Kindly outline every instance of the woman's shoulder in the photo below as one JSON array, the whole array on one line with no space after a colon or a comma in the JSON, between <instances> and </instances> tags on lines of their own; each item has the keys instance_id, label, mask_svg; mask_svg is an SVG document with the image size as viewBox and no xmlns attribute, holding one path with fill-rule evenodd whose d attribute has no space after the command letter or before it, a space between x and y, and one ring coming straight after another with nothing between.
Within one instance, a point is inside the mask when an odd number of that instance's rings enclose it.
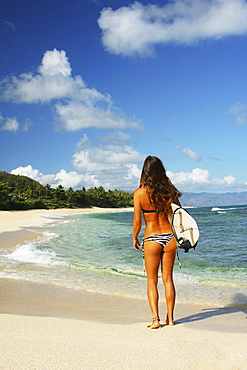
<instances>
[{"instance_id":1,"label":"woman's shoulder","mask_svg":"<svg viewBox=\"0 0 247 370\"><path fill-rule=\"evenodd\" d=\"M137 201L137 199L142 203L148 200L148 197L146 189L144 187L141 187L137 188L134 192L134 197Z\"/></svg>"},{"instance_id":2,"label":"woman's shoulder","mask_svg":"<svg viewBox=\"0 0 247 370\"><path fill-rule=\"evenodd\" d=\"M144 187L140 187L136 189L135 188L134 194L137 195L146 194L146 191Z\"/></svg>"}]
</instances>

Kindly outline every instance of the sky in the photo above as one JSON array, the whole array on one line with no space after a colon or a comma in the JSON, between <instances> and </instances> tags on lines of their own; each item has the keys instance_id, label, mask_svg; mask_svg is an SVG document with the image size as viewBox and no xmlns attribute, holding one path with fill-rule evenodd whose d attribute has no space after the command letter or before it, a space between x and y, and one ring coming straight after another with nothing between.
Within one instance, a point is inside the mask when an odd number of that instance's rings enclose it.
<instances>
[{"instance_id":1,"label":"sky","mask_svg":"<svg viewBox=\"0 0 247 370\"><path fill-rule=\"evenodd\" d=\"M171 180L181 192L247 192L247 0L170 0L166 1L82 0L2 0L0 9L0 171L28 176L44 184L76 189L104 186L105 190L116 189L131 191L138 187L141 169L146 156L153 155L161 159Z\"/></svg>"}]
</instances>

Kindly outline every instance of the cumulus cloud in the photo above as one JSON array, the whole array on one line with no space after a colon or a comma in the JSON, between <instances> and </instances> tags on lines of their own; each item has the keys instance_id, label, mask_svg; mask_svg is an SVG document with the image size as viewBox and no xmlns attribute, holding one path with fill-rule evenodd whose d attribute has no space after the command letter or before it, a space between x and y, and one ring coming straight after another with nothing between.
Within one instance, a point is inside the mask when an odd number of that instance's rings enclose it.
<instances>
[{"instance_id":1,"label":"cumulus cloud","mask_svg":"<svg viewBox=\"0 0 247 370\"><path fill-rule=\"evenodd\" d=\"M92 145L85 133L81 140L77 144L77 150L73 156L71 162L75 170L68 172L62 169L56 174L43 174L37 169L33 169L31 165L14 169L11 173L18 175L22 175L30 177L44 185L48 183L53 187L60 185L66 188L72 187L74 189L79 189L83 187L88 188L96 186L102 186L107 190L116 188L128 191L132 191L139 185L140 171L139 166L143 163L145 156L136 151L130 146L106 145Z\"/></svg>"},{"instance_id":2,"label":"cumulus cloud","mask_svg":"<svg viewBox=\"0 0 247 370\"><path fill-rule=\"evenodd\" d=\"M19 127L19 123L16 118L17 117L13 117L11 118L6 118L6 119L3 123L1 127L1 130L4 131L14 132L18 131ZM1 120L3 120L3 117L1 117Z\"/></svg>"},{"instance_id":3,"label":"cumulus cloud","mask_svg":"<svg viewBox=\"0 0 247 370\"><path fill-rule=\"evenodd\" d=\"M102 141L103 142L107 142L114 145L117 145L129 142L131 139L131 135L120 130L115 130L117 131L109 132L109 134L103 137L104 136L98 136L98 139Z\"/></svg>"},{"instance_id":4,"label":"cumulus cloud","mask_svg":"<svg viewBox=\"0 0 247 370\"><path fill-rule=\"evenodd\" d=\"M185 156L191 160L198 161L198 162L201 161L201 158L199 154L189 148L184 148L182 149L178 146L176 146L176 149L182 152Z\"/></svg>"},{"instance_id":5,"label":"cumulus cloud","mask_svg":"<svg viewBox=\"0 0 247 370\"><path fill-rule=\"evenodd\" d=\"M184 172L174 173L168 170L167 173L173 183L182 191L212 192L215 191L247 191L247 182L239 182L234 176L230 175L223 177L223 179L216 178L212 178L208 170L198 168L194 168L191 172Z\"/></svg>"},{"instance_id":6,"label":"cumulus cloud","mask_svg":"<svg viewBox=\"0 0 247 370\"><path fill-rule=\"evenodd\" d=\"M18 175L22 175L30 177L44 185L48 183L54 188L61 184L66 189L70 187L74 189L86 188L102 186L107 190L116 188L128 191L132 191L138 187L141 170L138 166L139 164L132 162L124 162L120 164L114 163L102 166L97 157L85 156L86 160L85 168L87 171L90 167L90 172L80 173L73 171L68 172L63 169L56 174L42 174L38 169L33 169L31 165L23 167L19 167L11 171L12 174ZM226 176L221 179L217 178L212 178L208 170L196 168L189 172L182 172L174 173L168 170L167 173L173 183L183 192L206 192L247 191L247 182L239 182L234 176L230 175Z\"/></svg>"},{"instance_id":7,"label":"cumulus cloud","mask_svg":"<svg viewBox=\"0 0 247 370\"><path fill-rule=\"evenodd\" d=\"M129 129L133 129L140 130L141 126L138 121L132 121L124 118L120 115L114 112L113 110L103 109L99 106L91 105L87 105L82 102L72 101L67 104L63 104L59 103L55 105L55 109L57 114L57 120L65 130L70 131L77 131L83 128L88 128L107 129L112 128Z\"/></svg>"},{"instance_id":8,"label":"cumulus cloud","mask_svg":"<svg viewBox=\"0 0 247 370\"><path fill-rule=\"evenodd\" d=\"M140 163L143 161L144 157L130 146L105 145L100 145L98 146L92 146L90 147L75 153L72 159L72 163L75 169L79 172L89 172L96 171L96 172L108 170L114 170L118 168L123 165L131 163Z\"/></svg>"},{"instance_id":9,"label":"cumulus cloud","mask_svg":"<svg viewBox=\"0 0 247 370\"><path fill-rule=\"evenodd\" d=\"M30 126L32 125L32 121L29 119L27 119L23 122L25 123L20 123L17 119L17 117L3 117L0 113L0 122L2 122L2 125L0 125L0 130L2 131L6 131L15 133L20 130L27 131L28 131Z\"/></svg>"},{"instance_id":10,"label":"cumulus cloud","mask_svg":"<svg viewBox=\"0 0 247 370\"><path fill-rule=\"evenodd\" d=\"M105 48L111 53L127 56L131 56L135 54L142 56L153 54L155 45L171 43L188 45L192 45L201 40L212 39L218 39L232 35L241 35L247 33L247 4L245 0L193 0L189 1L183 0L173 0L162 6L151 4L145 6L138 2L115 10L109 7L102 10L98 23L102 31L102 41Z\"/></svg>"},{"instance_id":11,"label":"cumulus cloud","mask_svg":"<svg viewBox=\"0 0 247 370\"><path fill-rule=\"evenodd\" d=\"M229 114L234 115L236 116L235 121L234 119L233 124L237 126L241 126L247 124L247 105L239 102L237 102L233 107L232 106L228 112Z\"/></svg>"},{"instance_id":12,"label":"cumulus cloud","mask_svg":"<svg viewBox=\"0 0 247 370\"><path fill-rule=\"evenodd\" d=\"M53 110L56 115L56 122L59 123L59 127L68 131L76 131L88 127L104 129L114 128L139 130L143 128L139 121L126 118L114 104L110 95L101 93L94 88L88 88L81 76L72 77L72 69L65 51L54 49L45 52L41 64L36 73L24 73L17 77L16 76L8 77L2 80L0 86L1 90L0 99L7 102L33 104L50 103L54 104Z\"/></svg>"},{"instance_id":13,"label":"cumulus cloud","mask_svg":"<svg viewBox=\"0 0 247 370\"><path fill-rule=\"evenodd\" d=\"M62 169L57 174L42 174L38 169L33 169L31 165L24 167L19 167L10 173L24 175L32 178L44 185L48 183L53 187L60 185L67 189L71 187L75 190L84 187L86 188L102 186L106 189L120 189L128 191L132 191L138 187L141 173L141 167L146 156L138 152L131 146L109 145L92 145L85 133L82 138L77 144L76 151L71 160L74 170L69 172ZM240 182L235 177L230 174L221 178L213 178L208 170L199 168L195 168L188 172L183 171L175 173L168 170L167 173L171 180L178 188L181 192L210 192L247 191L247 182Z\"/></svg>"},{"instance_id":14,"label":"cumulus cloud","mask_svg":"<svg viewBox=\"0 0 247 370\"><path fill-rule=\"evenodd\" d=\"M67 172L63 168L56 174L42 174L38 169L34 169L31 165L28 165L24 167L19 167L11 171L11 174L26 176L31 178L41 183L42 185L49 184L54 188L61 184L66 189L70 187L74 189L81 188L83 186L90 187L94 186L98 186L98 182L94 178L93 176L89 176L84 174L80 174L74 171Z\"/></svg>"},{"instance_id":15,"label":"cumulus cloud","mask_svg":"<svg viewBox=\"0 0 247 370\"><path fill-rule=\"evenodd\" d=\"M34 74L30 72L21 74L19 77L13 76L8 78L8 77L1 81L2 94L1 95L1 100L10 102L21 103L46 103L52 100L66 97L70 97L75 94L77 89L83 88L85 85L81 78L76 78L74 79L70 77L72 71L67 57L65 51L59 51L55 49L52 51L46 51L43 57L41 66L38 68L38 72Z\"/></svg>"},{"instance_id":16,"label":"cumulus cloud","mask_svg":"<svg viewBox=\"0 0 247 370\"><path fill-rule=\"evenodd\" d=\"M42 173L38 170L37 169L33 169L31 165L27 165L29 166L21 167L21 166L11 171L11 174L18 175L26 176L31 178L37 181L40 181L41 176L42 178Z\"/></svg>"},{"instance_id":17,"label":"cumulus cloud","mask_svg":"<svg viewBox=\"0 0 247 370\"><path fill-rule=\"evenodd\" d=\"M105 145L92 146L84 134L84 137L77 147L79 150L72 156L72 164L76 171L86 173L91 176L93 175L95 180L97 179L99 184L108 189L112 189L117 188L125 190L132 190L138 186L140 171L138 165L142 164L145 157L135 150L131 146Z\"/></svg>"}]
</instances>

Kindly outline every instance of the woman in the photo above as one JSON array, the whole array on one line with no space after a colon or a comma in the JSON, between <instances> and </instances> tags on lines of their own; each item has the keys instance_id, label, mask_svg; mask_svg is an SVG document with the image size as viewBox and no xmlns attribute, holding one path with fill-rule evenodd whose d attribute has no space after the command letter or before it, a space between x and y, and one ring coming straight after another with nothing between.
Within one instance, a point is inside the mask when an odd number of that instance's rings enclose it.
<instances>
[{"instance_id":1,"label":"woman","mask_svg":"<svg viewBox=\"0 0 247 370\"><path fill-rule=\"evenodd\" d=\"M162 278L165 290L167 312L166 325L174 325L173 314L175 303L175 289L173 281L173 268L176 255L176 240L174 236L167 216L171 213L171 202L180 205L178 198L182 195L171 182L167 176L166 171L160 159L153 156L148 156L145 161L143 167L140 182L140 187L134 191L134 208L133 231L133 246L139 252L141 244L138 239L138 235L141 229L142 223L142 212L143 214L146 226L142 245L144 252L145 267L147 275L147 294L150 307L153 317L152 324L147 327L152 329L156 329L160 327L160 323L158 303L159 295L157 287L158 281L158 272L160 264L162 269Z\"/></svg>"}]
</instances>

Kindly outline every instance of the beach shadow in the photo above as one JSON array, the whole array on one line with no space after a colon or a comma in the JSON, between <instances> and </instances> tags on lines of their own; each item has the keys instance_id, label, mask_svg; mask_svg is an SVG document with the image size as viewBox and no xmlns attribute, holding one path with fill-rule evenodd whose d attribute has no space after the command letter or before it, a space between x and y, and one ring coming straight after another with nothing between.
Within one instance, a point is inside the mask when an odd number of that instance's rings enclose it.
<instances>
[{"instance_id":1,"label":"beach shadow","mask_svg":"<svg viewBox=\"0 0 247 370\"><path fill-rule=\"evenodd\" d=\"M213 308L207 308L203 309L199 312L191 315L180 318L175 324L185 324L196 323L207 320L207 324L206 327L202 326L203 329L208 329L212 330L215 326L215 330L219 330L239 332L247 332L247 328L246 321L243 321L243 317L240 313L244 313L244 319L247 320L247 296L241 293L236 293L233 297L231 303L223 307ZM232 314L240 314L233 319L228 316ZM219 316L221 316L223 320L219 320ZM196 325L197 329L200 326ZM223 319L224 314L226 317Z\"/></svg>"}]
</instances>

